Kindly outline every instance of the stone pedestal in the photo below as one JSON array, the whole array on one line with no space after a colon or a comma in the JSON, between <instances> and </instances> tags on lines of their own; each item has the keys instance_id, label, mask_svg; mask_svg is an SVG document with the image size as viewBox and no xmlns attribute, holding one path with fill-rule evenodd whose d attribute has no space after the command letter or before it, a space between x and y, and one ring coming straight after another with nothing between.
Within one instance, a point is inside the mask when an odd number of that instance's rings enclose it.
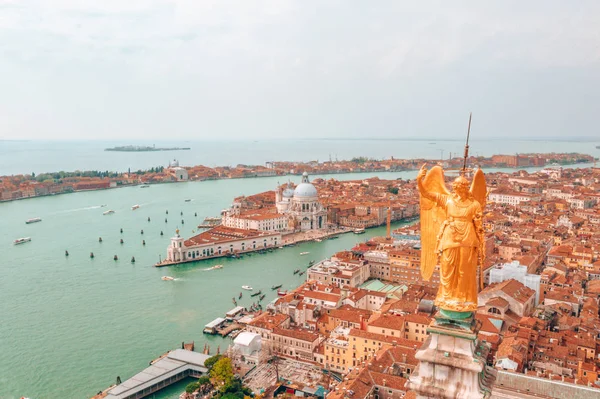
<instances>
[{"instance_id":1,"label":"stone pedestal","mask_svg":"<svg viewBox=\"0 0 600 399\"><path fill-rule=\"evenodd\" d=\"M428 328L429 338L415 356L420 362L416 370L411 375L406 387L416 392L418 399L432 398L441 399L476 399L489 398L491 394L491 388L495 379L496 371L485 364L489 350L488 346L478 340L477 336L480 326L473 316L464 314L461 319L438 312Z\"/></svg>"}]
</instances>

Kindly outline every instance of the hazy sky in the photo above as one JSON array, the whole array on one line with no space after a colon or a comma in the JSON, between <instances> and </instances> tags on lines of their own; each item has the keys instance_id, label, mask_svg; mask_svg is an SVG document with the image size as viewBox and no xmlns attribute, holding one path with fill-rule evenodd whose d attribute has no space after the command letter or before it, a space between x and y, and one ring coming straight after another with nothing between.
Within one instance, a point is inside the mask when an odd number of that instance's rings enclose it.
<instances>
[{"instance_id":1,"label":"hazy sky","mask_svg":"<svg viewBox=\"0 0 600 399\"><path fill-rule=\"evenodd\" d=\"M473 134L482 137L598 136L600 107L600 0L482 1L378 1L131 0L0 0L0 139L143 139L181 139L303 137L464 137L469 110L474 112Z\"/></svg>"}]
</instances>

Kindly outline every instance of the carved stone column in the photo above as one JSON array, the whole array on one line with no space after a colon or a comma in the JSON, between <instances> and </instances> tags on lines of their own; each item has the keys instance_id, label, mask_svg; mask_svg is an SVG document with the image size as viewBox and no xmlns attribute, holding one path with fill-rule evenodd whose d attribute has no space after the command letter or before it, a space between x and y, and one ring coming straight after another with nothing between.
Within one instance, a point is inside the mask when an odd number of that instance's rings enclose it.
<instances>
[{"instance_id":1,"label":"carved stone column","mask_svg":"<svg viewBox=\"0 0 600 399\"><path fill-rule=\"evenodd\" d=\"M430 334L427 340L415 356L420 362L417 368L411 375L406 387L416 392L418 399L432 398L441 399L481 399L490 397L493 384L496 377L496 371L485 364L490 347L478 340L477 335L480 325L471 313L446 312L442 311L437 313L427 330Z\"/></svg>"}]
</instances>

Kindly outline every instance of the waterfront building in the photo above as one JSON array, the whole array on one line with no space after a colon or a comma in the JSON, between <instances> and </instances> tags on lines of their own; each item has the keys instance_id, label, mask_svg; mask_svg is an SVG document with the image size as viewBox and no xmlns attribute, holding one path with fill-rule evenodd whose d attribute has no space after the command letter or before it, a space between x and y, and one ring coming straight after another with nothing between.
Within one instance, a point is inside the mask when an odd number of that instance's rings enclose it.
<instances>
[{"instance_id":1,"label":"waterfront building","mask_svg":"<svg viewBox=\"0 0 600 399\"><path fill-rule=\"evenodd\" d=\"M188 174L187 170L184 168L179 166L179 162L175 159L173 161L169 163L169 165L167 169L167 172L171 175L178 181L187 181L189 177Z\"/></svg>"},{"instance_id":2,"label":"waterfront building","mask_svg":"<svg viewBox=\"0 0 600 399\"><path fill-rule=\"evenodd\" d=\"M175 236L171 238L171 244L168 249L166 262L176 262L174 263L212 258L276 247L281 243L281 234L277 232L266 232L255 230L249 230L239 229L222 226L218 226L209 230L189 238L187 240L180 236L178 228Z\"/></svg>"},{"instance_id":3,"label":"waterfront building","mask_svg":"<svg viewBox=\"0 0 600 399\"><path fill-rule=\"evenodd\" d=\"M259 204L250 203L247 198L241 197L234 202L231 208L227 211L222 220L224 226L242 229L253 229L263 231L278 231L284 233L324 229L327 225L327 210L319 200L317 189L308 179L308 175L305 171L302 177L302 182L295 187L291 182L278 186L274 194L275 198L273 203L272 191L253 197L259 197ZM272 199L263 198L266 196Z\"/></svg>"},{"instance_id":4,"label":"waterfront building","mask_svg":"<svg viewBox=\"0 0 600 399\"><path fill-rule=\"evenodd\" d=\"M285 185L279 186L276 192L276 204L277 212L288 216L290 230L297 231L302 231L324 229L327 225L327 211L319 200L317 189L309 180L307 171L302 174L302 181L293 190L289 182Z\"/></svg>"}]
</instances>

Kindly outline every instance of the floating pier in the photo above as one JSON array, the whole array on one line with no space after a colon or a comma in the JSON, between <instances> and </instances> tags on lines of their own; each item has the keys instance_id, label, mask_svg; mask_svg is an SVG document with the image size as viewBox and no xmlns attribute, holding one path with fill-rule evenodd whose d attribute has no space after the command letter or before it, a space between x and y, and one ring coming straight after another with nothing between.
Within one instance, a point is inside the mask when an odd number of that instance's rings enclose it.
<instances>
[{"instance_id":1,"label":"floating pier","mask_svg":"<svg viewBox=\"0 0 600 399\"><path fill-rule=\"evenodd\" d=\"M207 373L208 369L204 366L204 362L211 356L183 349L177 349L167 353L158 360L151 362L150 366L127 380L106 391L105 399L109 399L144 398L170 385L188 377L198 378Z\"/></svg>"}]
</instances>

